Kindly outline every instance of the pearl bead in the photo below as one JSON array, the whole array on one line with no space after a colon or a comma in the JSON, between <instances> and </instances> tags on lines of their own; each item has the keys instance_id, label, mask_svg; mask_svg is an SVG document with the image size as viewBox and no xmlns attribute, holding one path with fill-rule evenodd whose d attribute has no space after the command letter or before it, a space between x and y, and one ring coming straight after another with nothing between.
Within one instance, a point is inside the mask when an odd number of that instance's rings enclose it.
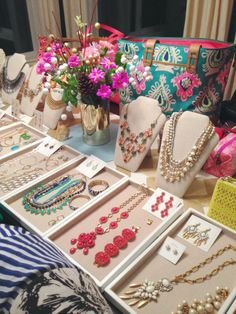
<instances>
[{"instance_id":1,"label":"pearl bead","mask_svg":"<svg viewBox=\"0 0 236 314\"><path fill-rule=\"evenodd\" d=\"M95 29L100 29L101 26L99 22L96 22L94 25Z\"/></svg>"},{"instance_id":2,"label":"pearl bead","mask_svg":"<svg viewBox=\"0 0 236 314\"><path fill-rule=\"evenodd\" d=\"M209 303L213 302L213 301L212 297L209 297L205 300Z\"/></svg>"},{"instance_id":3,"label":"pearl bead","mask_svg":"<svg viewBox=\"0 0 236 314\"><path fill-rule=\"evenodd\" d=\"M148 73L144 71L143 73L143 77L147 77Z\"/></svg>"},{"instance_id":4,"label":"pearl bead","mask_svg":"<svg viewBox=\"0 0 236 314\"><path fill-rule=\"evenodd\" d=\"M130 69L130 72L133 72L135 70L135 66L133 65L131 65L129 69Z\"/></svg>"},{"instance_id":5,"label":"pearl bead","mask_svg":"<svg viewBox=\"0 0 236 314\"><path fill-rule=\"evenodd\" d=\"M67 106L66 107L66 111L71 112L72 111L72 107L69 105Z\"/></svg>"},{"instance_id":6,"label":"pearl bead","mask_svg":"<svg viewBox=\"0 0 236 314\"><path fill-rule=\"evenodd\" d=\"M51 66L49 63L45 63L44 65L44 69L47 70L48 70L52 67Z\"/></svg>"},{"instance_id":7,"label":"pearl bead","mask_svg":"<svg viewBox=\"0 0 236 314\"><path fill-rule=\"evenodd\" d=\"M146 72L149 72L151 68L149 67L151 66L146 66L145 69Z\"/></svg>"},{"instance_id":8,"label":"pearl bead","mask_svg":"<svg viewBox=\"0 0 236 314\"><path fill-rule=\"evenodd\" d=\"M212 304L214 304L215 309L218 309L216 310L220 309L221 305L221 303L217 301L216 301Z\"/></svg>"},{"instance_id":9,"label":"pearl bead","mask_svg":"<svg viewBox=\"0 0 236 314\"><path fill-rule=\"evenodd\" d=\"M197 314L197 311L194 309L190 309L189 312L189 314Z\"/></svg>"},{"instance_id":10,"label":"pearl bead","mask_svg":"<svg viewBox=\"0 0 236 314\"><path fill-rule=\"evenodd\" d=\"M213 305L209 303L206 303L205 308L206 312L208 313L212 313L214 309Z\"/></svg>"},{"instance_id":11,"label":"pearl bead","mask_svg":"<svg viewBox=\"0 0 236 314\"><path fill-rule=\"evenodd\" d=\"M49 52L53 50L52 49L51 47L47 47L47 49L45 49Z\"/></svg>"},{"instance_id":12,"label":"pearl bead","mask_svg":"<svg viewBox=\"0 0 236 314\"><path fill-rule=\"evenodd\" d=\"M197 312L200 314L204 313L204 307L202 305L198 305L200 306L197 306Z\"/></svg>"},{"instance_id":13,"label":"pearl bead","mask_svg":"<svg viewBox=\"0 0 236 314\"><path fill-rule=\"evenodd\" d=\"M44 85L44 87L48 89L49 87L50 89L51 85L49 82L45 82Z\"/></svg>"},{"instance_id":14,"label":"pearl bead","mask_svg":"<svg viewBox=\"0 0 236 314\"><path fill-rule=\"evenodd\" d=\"M64 122L67 118L67 115L66 114L63 114L62 113L61 118Z\"/></svg>"},{"instance_id":15,"label":"pearl bead","mask_svg":"<svg viewBox=\"0 0 236 314\"><path fill-rule=\"evenodd\" d=\"M178 309L177 314L183 314L183 313L180 309L179 311Z\"/></svg>"},{"instance_id":16,"label":"pearl bead","mask_svg":"<svg viewBox=\"0 0 236 314\"><path fill-rule=\"evenodd\" d=\"M71 49L72 53L76 53L77 52L77 48L73 48Z\"/></svg>"},{"instance_id":17,"label":"pearl bead","mask_svg":"<svg viewBox=\"0 0 236 314\"><path fill-rule=\"evenodd\" d=\"M133 61L137 61L139 58L136 54L133 58Z\"/></svg>"},{"instance_id":18,"label":"pearl bead","mask_svg":"<svg viewBox=\"0 0 236 314\"><path fill-rule=\"evenodd\" d=\"M179 303L177 307L180 311L182 309L182 305L180 304Z\"/></svg>"},{"instance_id":19,"label":"pearl bead","mask_svg":"<svg viewBox=\"0 0 236 314\"><path fill-rule=\"evenodd\" d=\"M47 94L49 92L48 88L43 88L42 90L43 94Z\"/></svg>"}]
</instances>

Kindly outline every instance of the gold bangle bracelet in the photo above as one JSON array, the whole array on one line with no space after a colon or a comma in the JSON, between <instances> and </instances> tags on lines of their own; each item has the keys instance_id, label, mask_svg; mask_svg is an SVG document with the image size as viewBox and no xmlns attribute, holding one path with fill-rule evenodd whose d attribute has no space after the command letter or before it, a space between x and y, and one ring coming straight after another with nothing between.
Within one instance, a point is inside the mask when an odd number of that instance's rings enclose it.
<instances>
[{"instance_id":1,"label":"gold bangle bracelet","mask_svg":"<svg viewBox=\"0 0 236 314\"><path fill-rule=\"evenodd\" d=\"M88 185L88 189L89 193L93 196L96 196L106 190L109 186L108 182L104 180L95 180L91 181ZM95 186L103 186L103 188L98 190L99 189L94 189Z\"/></svg>"},{"instance_id":2,"label":"gold bangle bracelet","mask_svg":"<svg viewBox=\"0 0 236 314\"><path fill-rule=\"evenodd\" d=\"M81 194L77 194L75 195L70 199L69 204L69 208L72 210L76 210L80 207L76 207L70 204L74 201L74 200L79 198L83 198L87 200L88 200L92 199L87 195Z\"/></svg>"}]
</instances>

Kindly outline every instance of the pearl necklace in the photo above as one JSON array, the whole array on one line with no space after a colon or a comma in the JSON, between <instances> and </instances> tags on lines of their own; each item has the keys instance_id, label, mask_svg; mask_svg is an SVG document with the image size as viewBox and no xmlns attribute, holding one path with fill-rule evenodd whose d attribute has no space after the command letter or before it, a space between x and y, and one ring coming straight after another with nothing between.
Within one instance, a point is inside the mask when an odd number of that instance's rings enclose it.
<instances>
[{"instance_id":1,"label":"pearl necklace","mask_svg":"<svg viewBox=\"0 0 236 314\"><path fill-rule=\"evenodd\" d=\"M192 284L190 285L202 283L210 279L215 276L227 266L236 264L236 260L232 259L227 260L220 264L214 269L209 273L201 277L194 279L187 279L191 274L195 273L200 269L209 264L214 260L226 252L230 250L236 251L236 247L230 244L220 249L214 254L204 260L197 265L188 270L184 273L176 276L172 279L163 278L156 282L146 280L142 283L134 283L128 286L134 290L129 290L124 293L124 295L120 295L120 298L126 300L131 300L128 305L132 306L137 305L138 309L153 301L157 302L157 298L160 297L161 292L169 292L174 289L176 285L183 283Z\"/></svg>"},{"instance_id":2,"label":"pearl necklace","mask_svg":"<svg viewBox=\"0 0 236 314\"><path fill-rule=\"evenodd\" d=\"M145 130L140 132L137 134L131 131L127 120L128 114L128 105L124 107L123 121L121 121L120 126L121 131L120 136L118 139L119 146L120 146L123 157L124 162L128 162L131 158L135 157L136 155L144 152L146 148L146 144L148 140L152 138L153 133L153 129L156 127L159 117L159 115L150 125L150 127Z\"/></svg>"},{"instance_id":3,"label":"pearl necklace","mask_svg":"<svg viewBox=\"0 0 236 314\"><path fill-rule=\"evenodd\" d=\"M209 293L206 294L206 296L205 301L194 299L193 303L190 306L184 299L183 303L178 305L178 309L177 312L173 312L170 314L200 314L209 313L214 314L212 313L217 313L228 296L229 295L229 291L227 287L224 288L216 287L216 292L215 296L213 296Z\"/></svg>"},{"instance_id":4,"label":"pearl necklace","mask_svg":"<svg viewBox=\"0 0 236 314\"><path fill-rule=\"evenodd\" d=\"M192 167L196 164L200 157L204 149L207 145L214 133L214 128L210 120L207 127L203 131L200 135L192 149L184 159L180 161L174 159L173 155L174 145L174 141L176 126L179 119L182 114L181 112L179 113L173 113L169 121L169 123L166 137L163 142L161 149L160 158L160 174L168 181L172 183L176 181L180 181Z\"/></svg>"}]
</instances>

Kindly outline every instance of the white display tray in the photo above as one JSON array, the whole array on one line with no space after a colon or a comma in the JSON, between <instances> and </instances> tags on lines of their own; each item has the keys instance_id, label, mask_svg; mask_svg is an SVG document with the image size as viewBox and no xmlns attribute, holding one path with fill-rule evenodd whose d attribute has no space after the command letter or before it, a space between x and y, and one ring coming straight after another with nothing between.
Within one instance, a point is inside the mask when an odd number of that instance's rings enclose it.
<instances>
[{"instance_id":1,"label":"white display tray","mask_svg":"<svg viewBox=\"0 0 236 314\"><path fill-rule=\"evenodd\" d=\"M14 124L15 127L15 123L19 123L19 120L13 116L7 113L6 114L3 110L4 114L4 117L3 115L2 119L7 118L8 121L9 119L10 123L8 125L0 127L0 130L4 130L10 126L12 126ZM1 108L0 110L0 115L1 113ZM0 120L1 122L1 118Z\"/></svg>"},{"instance_id":2,"label":"white display tray","mask_svg":"<svg viewBox=\"0 0 236 314\"><path fill-rule=\"evenodd\" d=\"M218 312L218 314L235 314L236 306L236 286L225 301L223 305Z\"/></svg>"},{"instance_id":3,"label":"white display tray","mask_svg":"<svg viewBox=\"0 0 236 314\"><path fill-rule=\"evenodd\" d=\"M11 151L0 156L0 161L2 161L3 160L9 156L13 156L17 154L18 152L22 152L26 150L27 148L32 147L36 144L40 143L43 139L47 137L43 132L41 132L34 128L26 124L21 122L16 122L18 123L12 124L10 125L0 129L0 139L5 134L10 131L15 129L16 128L22 127L27 130L34 134L34 135L38 137L38 139L34 141L34 142L27 145L25 145L14 151Z\"/></svg>"},{"instance_id":4,"label":"white display tray","mask_svg":"<svg viewBox=\"0 0 236 314\"><path fill-rule=\"evenodd\" d=\"M217 251L219 245L225 241L228 245L228 237L235 245L236 233L223 225L207 217L195 210L190 208L180 217L158 238L141 254L126 268L106 287L105 292L106 297L123 313L135 314L138 313L149 314L158 313L165 314L177 311L177 306L184 300L191 304L196 297L199 300L205 298L206 292L213 293L217 285L222 287L228 286L231 290L236 284L236 278L234 275L234 284L232 281L232 277L230 277L230 270L225 269L224 274L219 274L209 280L204 282L204 286L197 287L197 285L180 284L174 287L173 292L164 292L160 294L157 301L146 305L138 309L136 306L132 307L127 304L132 300L123 300L119 297L119 293L123 295L125 291L130 290L129 284L142 282L146 279L156 282L159 279L167 277L173 277L172 272L176 275L182 274L191 268L188 263L194 266ZM221 228L222 232L219 237L224 237L216 241L212 248L207 253L184 240L178 237L175 238L187 247L185 255L181 257L180 261L175 265L161 257L157 252L167 236L175 236L184 225L192 214L201 218ZM213 268L211 263L205 268L193 274L190 278L195 278L207 273ZM220 282L216 285L214 281L217 280L217 276L221 276L218 280L224 278L228 280L227 284ZM191 249L194 254L194 258L189 260L189 256L191 256ZM160 271L163 275L160 278ZM228 258L223 256L223 260ZM181 270L177 271L180 266ZM143 278L135 278L139 276ZM230 266L235 268L235 265Z\"/></svg>"},{"instance_id":5,"label":"white display tray","mask_svg":"<svg viewBox=\"0 0 236 314\"><path fill-rule=\"evenodd\" d=\"M107 166L102 170L91 180L102 179L102 177L110 183L110 187L106 190L95 197L91 196L91 200L82 200L82 204L77 210L73 211L67 205L61 210L57 210L57 213L46 214L43 216L39 214L38 215L32 214L24 209L22 203L22 199L23 195L36 187L40 184L45 184L49 183L53 180L57 179L62 176L69 174L75 174L77 170L78 165L86 159L86 156L80 155L77 159L73 159L69 164L60 166L60 167L53 171L44 175L37 179L32 183L26 185L15 193L11 193L11 195L7 197L2 197L2 204L10 215L14 216L25 228L29 230L37 233L43 236L50 232L61 225L71 217L77 214L77 212L81 211L96 199L101 197L105 193L118 184L120 180L123 180L126 176L118 171ZM53 220L62 215L65 217L53 226L49 226L48 223L49 221ZM86 194L90 196L88 192L86 186L86 190L81 194ZM87 177L87 185L89 181Z\"/></svg>"},{"instance_id":6,"label":"white display tray","mask_svg":"<svg viewBox=\"0 0 236 314\"><path fill-rule=\"evenodd\" d=\"M77 236L80 232L90 232L96 227L99 217L109 214L111 208L119 205L140 189L140 185L130 179L126 178L104 195L98 199L93 201L89 205L59 226L52 231L48 233L47 238L66 254L71 261L90 275L94 279L96 283L102 290L117 277L120 272L125 270L128 265L136 258L158 237L171 225L182 212L182 205L171 215L163 221L144 210L142 208L150 196L141 202L134 210L134 212L130 213L128 219L124 219L119 223L117 228L102 236L97 236L95 247L91 249L88 256L83 255L82 251L77 251L73 256L68 252L71 246L70 239ZM121 233L124 228L130 228L133 226L137 226L141 227L134 241L128 243L126 249L121 249L119 253L115 258L111 258L110 263L104 267L98 267L93 264L95 254L99 251L103 250L105 244L112 242L113 238ZM150 226L146 223L149 218L154 220ZM117 218L116 214L106 225ZM155 191L148 189L150 195ZM124 210L129 208L129 204Z\"/></svg>"},{"instance_id":7,"label":"white display tray","mask_svg":"<svg viewBox=\"0 0 236 314\"><path fill-rule=\"evenodd\" d=\"M47 172L46 172L36 179L30 182L3 195L2 196L0 192L0 201L10 197L15 194L19 191L23 190L32 185L36 182L51 174L67 165L71 164L75 159L77 160L85 156L78 151L66 145L63 145L62 148L72 156L69 160L58 166L55 166L55 168ZM3 157L0 162L0 164L2 164L9 161L10 162L16 158L17 158L24 155L27 156L27 154L33 151L40 143L41 142L37 143L34 143L29 145L23 150L19 150L14 153L14 155L3 156Z\"/></svg>"}]
</instances>

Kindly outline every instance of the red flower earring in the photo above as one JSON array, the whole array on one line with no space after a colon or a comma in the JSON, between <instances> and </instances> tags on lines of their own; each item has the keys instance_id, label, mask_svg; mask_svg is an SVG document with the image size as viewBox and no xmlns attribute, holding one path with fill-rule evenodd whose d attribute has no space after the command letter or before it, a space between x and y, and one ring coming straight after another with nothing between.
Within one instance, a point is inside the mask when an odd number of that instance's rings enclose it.
<instances>
[{"instance_id":1,"label":"red flower earring","mask_svg":"<svg viewBox=\"0 0 236 314\"><path fill-rule=\"evenodd\" d=\"M159 206L164 200L165 192L162 192L161 195L156 197L156 201L152 206L151 204L151 208L152 212L157 211Z\"/></svg>"},{"instance_id":2,"label":"red flower earring","mask_svg":"<svg viewBox=\"0 0 236 314\"><path fill-rule=\"evenodd\" d=\"M165 201L165 206L164 210L161 211L161 217L163 218L167 216L168 216L169 213L168 210L173 207L173 199L175 199L171 196L169 200L166 202Z\"/></svg>"},{"instance_id":3,"label":"red flower earring","mask_svg":"<svg viewBox=\"0 0 236 314\"><path fill-rule=\"evenodd\" d=\"M110 263L110 258L113 257L117 256L119 254L119 250L124 248L128 245L126 244L130 241L133 241L136 237L136 232L138 231L139 227L132 227L132 229L128 229L128 228L122 230L122 235L115 236L113 239L113 243L109 243L105 245L104 250L97 253L96 253L94 262L98 267L105 266Z\"/></svg>"}]
</instances>

